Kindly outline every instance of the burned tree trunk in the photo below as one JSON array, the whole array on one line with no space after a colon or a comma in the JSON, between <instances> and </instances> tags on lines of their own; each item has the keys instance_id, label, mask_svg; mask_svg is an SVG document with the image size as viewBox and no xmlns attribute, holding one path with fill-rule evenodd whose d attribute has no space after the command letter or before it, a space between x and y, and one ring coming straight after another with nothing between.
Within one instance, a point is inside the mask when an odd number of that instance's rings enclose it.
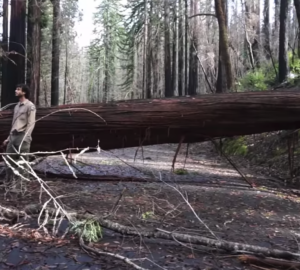
<instances>
[{"instance_id":1,"label":"burned tree trunk","mask_svg":"<svg viewBox=\"0 0 300 270\"><path fill-rule=\"evenodd\" d=\"M8 83L7 70L7 62L8 60L6 54L7 56L8 48L8 0L3 0L3 15L2 13L3 19L3 23L2 32L3 30L2 39L2 48L3 52L2 61L2 76L1 80L2 84L1 91L1 105L4 106L9 103L8 100L8 94L7 87Z\"/></svg>"},{"instance_id":2,"label":"burned tree trunk","mask_svg":"<svg viewBox=\"0 0 300 270\"><path fill-rule=\"evenodd\" d=\"M59 20L60 14L60 0L51 0L53 7L53 19L52 40L52 63L51 84L51 106L55 106L59 104L59 73L60 45L60 24Z\"/></svg>"},{"instance_id":3,"label":"burned tree trunk","mask_svg":"<svg viewBox=\"0 0 300 270\"><path fill-rule=\"evenodd\" d=\"M18 83L25 83L25 59L26 55L25 40L26 16L26 0L11 0L11 13L10 28L9 49L9 53L7 63L7 82L6 89L4 89L5 94L2 101L2 106L7 104L16 102L17 100L15 96L15 88Z\"/></svg>"},{"instance_id":4,"label":"burned tree trunk","mask_svg":"<svg viewBox=\"0 0 300 270\"><path fill-rule=\"evenodd\" d=\"M31 91L31 95L30 99L34 104L39 105L40 80L40 72L41 50L41 8L42 0L29 0L28 5L28 17L27 40L28 53L27 70L27 82L30 87Z\"/></svg>"},{"instance_id":5,"label":"burned tree trunk","mask_svg":"<svg viewBox=\"0 0 300 270\"><path fill-rule=\"evenodd\" d=\"M52 151L72 147L96 147L99 140L101 149L109 149L167 143L178 143L184 135L184 142L199 142L215 138L258 133L286 129L300 128L300 94L296 91L272 91L268 92L252 92L197 96L165 99L139 100L124 101L105 104L89 104L67 105L49 108L37 108L37 122L33 134L32 151ZM1 112L0 121L0 141L6 139L11 126L12 110Z\"/></svg>"},{"instance_id":6,"label":"burned tree trunk","mask_svg":"<svg viewBox=\"0 0 300 270\"><path fill-rule=\"evenodd\" d=\"M221 93L226 90L230 90L233 85L233 77L231 64L229 52L228 47L228 36L226 23L225 8L224 2L220 0L215 0L216 17L217 17L219 28L219 66L216 92Z\"/></svg>"},{"instance_id":7,"label":"burned tree trunk","mask_svg":"<svg viewBox=\"0 0 300 270\"><path fill-rule=\"evenodd\" d=\"M279 40L279 57L278 61L279 65L278 74L278 79L280 83L281 83L286 80L288 73L288 42L287 29L288 15L288 11L289 1L287 0L285 1L281 1L280 8L280 19Z\"/></svg>"}]
</instances>

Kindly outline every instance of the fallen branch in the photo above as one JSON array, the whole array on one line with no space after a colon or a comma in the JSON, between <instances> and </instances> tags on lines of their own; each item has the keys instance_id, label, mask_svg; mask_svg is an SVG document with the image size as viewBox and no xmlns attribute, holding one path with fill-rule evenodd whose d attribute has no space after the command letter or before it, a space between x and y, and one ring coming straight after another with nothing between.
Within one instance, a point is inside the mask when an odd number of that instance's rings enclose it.
<instances>
[{"instance_id":1,"label":"fallen branch","mask_svg":"<svg viewBox=\"0 0 300 270\"><path fill-rule=\"evenodd\" d=\"M82 237L81 237L79 241L81 247L85 252L89 254L91 252L97 255L103 255L108 256L119 259L120 260L129 265L135 269L140 270L146 270L148 269L139 266L133 262L133 261L126 257L122 256L121 255L108 252L101 251L98 249L90 247L84 244Z\"/></svg>"},{"instance_id":2,"label":"fallen branch","mask_svg":"<svg viewBox=\"0 0 300 270\"><path fill-rule=\"evenodd\" d=\"M71 211L73 212L68 212L68 216L71 216L73 218L89 220L92 219L98 222L101 226L105 228L119 233L125 235L140 236L164 239L165 240L172 240L176 239L181 242L185 243L205 246L207 247L221 249L228 252L235 253L248 253L261 254L262 256L269 257L284 259L296 259L296 260L300 259L300 254L282 250L274 249L269 249L264 247L221 240L216 240L205 237L180 233L172 232L164 230L158 228L153 230L142 228L139 232L134 228L127 226L122 225L118 223L108 220L103 217L89 214L81 214L75 211ZM20 216L25 213L29 215L32 214L39 214L42 208L42 205L29 205L22 211L8 209L10 213L14 213ZM47 208L50 214L56 213L56 209L51 208Z\"/></svg>"},{"instance_id":3,"label":"fallen branch","mask_svg":"<svg viewBox=\"0 0 300 270\"><path fill-rule=\"evenodd\" d=\"M238 257L239 260L244 263L257 265L261 266L276 267L283 269L289 269L291 270L300 269L300 262L281 260L269 258L262 258L254 256L246 255L242 255Z\"/></svg>"}]
</instances>

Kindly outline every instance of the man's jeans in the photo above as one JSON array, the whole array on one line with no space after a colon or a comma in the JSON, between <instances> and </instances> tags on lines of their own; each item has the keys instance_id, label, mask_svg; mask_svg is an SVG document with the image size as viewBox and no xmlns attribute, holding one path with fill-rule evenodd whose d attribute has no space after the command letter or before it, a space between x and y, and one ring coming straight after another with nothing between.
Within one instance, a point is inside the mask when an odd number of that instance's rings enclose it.
<instances>
[{"instance_id":1,"label":"man's jeans","mask_svg":"<svg viewBox=\"0 0 300 270\"><path fill-rule=\"evenodd\" d=\"M16 154L17 152L15 151L20 151L21 155L23 153L28 153L30 152L30 148L31 142L28 142L28 140L23 140L25 133L24 132L20 133L11 134L9 138L9 142L7 146L6 151L7 154L11 153L15 154L13 155L6 156L6 159L10 165L10 166L19 171L20 174L25 177L28 178L28 172L24 171L13 162L10 158L17 162L18 161L20 160L20 155ZM15 176L11 168L7 165L6 174L6 180L7 184L16 184L16 182L19 182L23 179ZM22 166L28 170L28 166L24 163L20 166ZM23 156L23 157L27 162L28 160L28 156ZM22 141L22 144L20 150L19 149L21 143Z\"/></svg>"}]
</instances>

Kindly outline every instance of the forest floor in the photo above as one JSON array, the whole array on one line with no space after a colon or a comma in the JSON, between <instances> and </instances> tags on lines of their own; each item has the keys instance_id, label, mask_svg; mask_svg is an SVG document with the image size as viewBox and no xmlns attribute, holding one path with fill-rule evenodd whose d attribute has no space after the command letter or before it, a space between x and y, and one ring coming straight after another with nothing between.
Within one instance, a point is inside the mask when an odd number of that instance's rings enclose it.
<instances>
[{"instance_id":1,"label":"forest floor","mask_svg":"<svg viewBox=\"0 0 300 270\"><path fill-rule=\"evenodd\" d=\"M109 213L122 193L121 199L110 220L139 229L144 228L160 228L166 230L198 235L212 238L211 234L197 219L179 193L172 187L177 187L183 194L187 194L189 203L202 220L218 238L230 241L299 252L300 230L299 197L274 177L266 174L245 159L240 159L239 168L243 173L256 187L251 188L234 168L222 156L221 158L211 143L191 144L186 156L187 145L183 144L175 165L175 173L171 173L172 160L178 145L160 145L144 147L138 151L135 161L136 148L131 148L98 153L87 153L79 157L73 169L78 179L72 178L72 174L60 156L49 157L34 168L42 173L47 172L69 174L69 179L53 178L45 178L52 191L57 195L64 195L62 201L70 209L102 215ZM133 269L118 259L103 256L95 258L83 253L78 244L78 239L70 233L63 239L47 236L43 230L37 231L38 227L35 220L27 221L20 220L18 224L7 224L3 221L0 226L0 269ZM179 242L156 239L126 236L104 229L102 238L97 244L89 244L100 249L132 258L142 258L134 262L148 269L258 269L241 263L236 256L198 246L193 247ZM25 197L17 200L4 198L4 191L0 190L0 205L22 209L25 205L39 203L40 187L38 183L31 182ZM81 175L108 177L113 175L121 178L99 181L79 180ZM68 225L65 221L59 230L61 236ZM46 201L47 197L43 195L41 200ZM127 181L119 180L126 177Z\"/></svg>"}]
</instances>

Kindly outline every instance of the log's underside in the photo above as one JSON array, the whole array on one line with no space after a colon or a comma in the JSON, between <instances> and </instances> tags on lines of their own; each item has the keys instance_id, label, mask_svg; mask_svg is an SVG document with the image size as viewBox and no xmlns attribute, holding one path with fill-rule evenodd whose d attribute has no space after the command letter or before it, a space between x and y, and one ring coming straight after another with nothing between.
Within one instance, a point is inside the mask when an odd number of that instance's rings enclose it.
<instances>
[{"instance_id":1,"label":"log's underside","mask_svg":"<svg viewBox=\"0 0 300 270\"><path fill-rule=\"evenodd\" d=\"M112 149L145 145L168 143L178 143L184 135L184 142L199 142L220 137L228 137L238 135L245 135L279 130L300 128L300 91L280 91L237 93L161 99L123 101L105 104L85 104L69 105L47 108L37 108L37 122L33 133L32 152L39 151L54 151L72 147L84 148L97 146L99 140L101 149ZM2 141L7 138L11 127L12 115L12 110L0 111L0 140Z\"/></svg>"}]
</instances>

